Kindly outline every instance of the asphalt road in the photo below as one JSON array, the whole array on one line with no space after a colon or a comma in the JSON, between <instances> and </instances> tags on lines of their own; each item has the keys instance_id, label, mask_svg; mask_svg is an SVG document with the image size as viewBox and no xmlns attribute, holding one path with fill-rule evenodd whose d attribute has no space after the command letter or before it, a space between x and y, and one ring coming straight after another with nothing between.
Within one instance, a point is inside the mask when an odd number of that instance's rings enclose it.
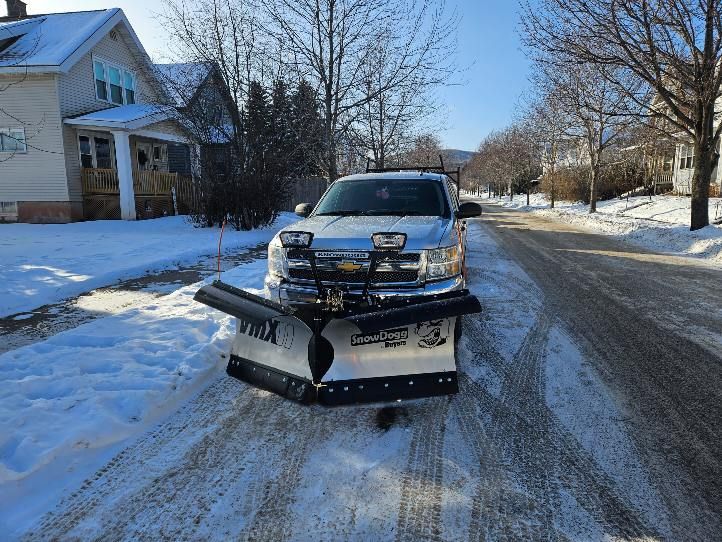
<instances>
[{"instance_id":1,"label":"asphalt road","mask_svg":"<svg viewBox=\"0 0 722 542\"><path fill-rule=\"evenodd\" d=\"M468 283L482 301L483 313L465 320L459 360L461 391L457 396L416 401L389 407L375 405L329 409L297 405L223 376L168 419L132 443L79 487L70 489L60 503L25 534L25 539L142 540L593 540L715 540L722 531L720 499L720 410L722 403L722 272L689 259L649 253L576 228L489 206L482 219L469 222Z\"/></svg>"},{"instance_id":2,"label":"asphalt road","mask_svg":"<svg viewBox=\"0 0 722 542\"><path fill-rule=\"evenodd\" d=\"M564 324L610 389L628 419L626 424L646 467L663 498L677 539L715 539L722 534L722 271L694 259L652 253L605 237L519 212L487 206L487 229L543 291L547 312Z\"/></svg>"}]
</instances>

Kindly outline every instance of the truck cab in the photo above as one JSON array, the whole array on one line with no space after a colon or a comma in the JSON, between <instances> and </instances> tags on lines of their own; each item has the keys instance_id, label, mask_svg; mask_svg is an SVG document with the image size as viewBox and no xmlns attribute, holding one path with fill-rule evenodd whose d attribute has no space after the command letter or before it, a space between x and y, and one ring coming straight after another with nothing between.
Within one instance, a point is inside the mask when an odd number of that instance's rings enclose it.
<instances>
[{"instance_id":1,"label":"truck cab","mask_svg":"<svg viewBox=\"0 0 722 542\"><path fill-rule=\"evenodd\" d=\"M285 305L313 303L322 291L340 291L346 303L371 297L380 299L398 296L420 297L465 289L464 255L465 251L465 219L481 215L481 208L477 203L459 202L456 185L446 173L423 171L386 171L347 176L337 180L328 189L314 208L307 204L298 204L295 212L304 219L276 235L268 247L268 271L265 282L272 299Z\"/></svg>"}]
</instances>

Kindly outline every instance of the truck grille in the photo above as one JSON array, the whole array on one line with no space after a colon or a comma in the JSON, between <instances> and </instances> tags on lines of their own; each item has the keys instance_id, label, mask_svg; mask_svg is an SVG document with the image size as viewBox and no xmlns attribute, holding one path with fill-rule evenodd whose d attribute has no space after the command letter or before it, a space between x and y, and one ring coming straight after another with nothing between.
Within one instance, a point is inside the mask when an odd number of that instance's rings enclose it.
<instances>
[{"instance_id":1,"label":"truck grille","mask_svg":"<svg viewBox=\"0 0 722 542\"><path fill-rule=\"evenodd\" d=\"M366 283L370 262L370 251L348 251L338 250L336 251L316 251L316 264L319 280L325 283L334 283L362 285ZM391 284L414 283L418 281L421 262L420 253L410 253L391 252L380 254L377 258L377 265L371 284ZM314 277L310 263L308 250L290 249L287 254L289 273L289 278L293 281L313 283ZM337 265L346 263L359 267L350 271L338 270Z\"/></svg>"},{"instance_id":2,"label":"truck grille","mask_svg":"<svg viewBox=\"0 0 722 542\"><path fill-rule=\"evenodd\" d=\"M367 272L362 272L348 273L337 271L318 271L318 278L323 282L350 283L365 284L367 277ZM372 283L393 283L416 282L418 275L416 271L377 272L374 275ZM314 278L312 270L298 269L289 270L289 275L291 279L297 279L313 281Z\"/></svg>"}]
</instances>

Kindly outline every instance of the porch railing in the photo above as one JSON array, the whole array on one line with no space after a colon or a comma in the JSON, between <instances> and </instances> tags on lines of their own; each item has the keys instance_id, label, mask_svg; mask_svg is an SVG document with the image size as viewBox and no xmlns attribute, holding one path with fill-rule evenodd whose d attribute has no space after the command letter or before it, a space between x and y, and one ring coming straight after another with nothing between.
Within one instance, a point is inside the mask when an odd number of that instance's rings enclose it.
<instances>
[{"instance_id":1,"label":"porch railing","mask_svg":"<svg viewBox=\"0 0 722 542\"><path fill-rule=\"evenodd\" d=\"M157 196L170 194L172 188L178 185L178 174L151 170L133 170L133 176L134 190L136 194L151 195Z\"/></svg>"},{"instance_id":2,"label":"porch railing","mask_svg":"<svg viewBox=\"0 0 722 542\"><path fill-rule=\"evenodd\" d=\"M112 169L90 168L82 168L81 173L82 188L84 194L119 194L119 185L117 171Z\"/></svg>"}]
</instances>

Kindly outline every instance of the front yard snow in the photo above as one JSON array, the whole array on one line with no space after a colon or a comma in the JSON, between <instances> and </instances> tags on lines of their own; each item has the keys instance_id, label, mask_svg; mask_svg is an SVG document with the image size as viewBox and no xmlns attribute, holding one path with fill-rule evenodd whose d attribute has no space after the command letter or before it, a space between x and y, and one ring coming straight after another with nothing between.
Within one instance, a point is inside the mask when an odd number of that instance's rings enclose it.
<instances>
[{"instance_id":1,"label":"front yard snow","mask_svg":"<svg viewBox=\"0 0 722 542\"><path fill-rule=\"evenodd\" d=\"M581 203L557 202L554 209L549 209L549 202L543 194L535 194L530 197L530 204L526 206L526 196L518 195L510 202L508 196L499 199L483 200L499 203L503 206L531 212L553 219L562 220L597 232L614 236L654 251L672 253L700 258L716 264L722 264L722 225L711 225L699 231L689 231L690 211L690 198L674 196L655 196L651 199L647 196L632 197L628 199L615 199L597 202L597 213L589 215L589 206ZM710 198L709 207L710 220L722 219L722 198Z\"/></svg>"},{"instance_id":2,"label":"front yard snow","mask_svg":"<svg viewBox=\"0 0 722 542\"><path fill-rule=\"evenodd\" d=\"M171 409L200 386L223 365L233 332L233 318L193 301L193 296L200 285L196 284L178 290L162 298L150 299L148 304L117 315L99 319L54 336L45 341L14 350L0 356L0 484L20 479L59 457L70 456L81 450L103 447L126 438ZM249 288L263 288L266 260L258 260L225 272L223 280Z\"/></svg>"},{"instance_id":3,"label":"front yard snow","mask_svg":"<svg viewBox=\"0 0 722 542\"><path fill-rule=\"evenodd\" d=\"M170 268L181 262L191 261L203 255L212 254L217 247L219 229L194 228L185 217L177 216L144 221L95 221L52 225L30 224L0 224L0 251L2 258L0 269L0 317L27 311L110 284L117 280L143 275L146 271ZM272 227L246 232L237 232L227 227L223 241L224 249L248 247L267 241L282 227L298 220L292 213L283 213Z\"/></svg>"}]
</instances>

